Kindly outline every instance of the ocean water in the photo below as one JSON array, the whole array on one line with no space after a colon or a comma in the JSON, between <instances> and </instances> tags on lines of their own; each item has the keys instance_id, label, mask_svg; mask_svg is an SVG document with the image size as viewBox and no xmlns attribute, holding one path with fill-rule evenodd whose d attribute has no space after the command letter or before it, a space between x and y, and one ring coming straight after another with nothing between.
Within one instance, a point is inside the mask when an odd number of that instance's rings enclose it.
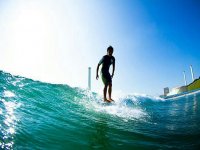
<instances>
[{"instance_id":1,"label":"ocean water","mask_svg":"<svg viewBox=\"0 0 200 150\"><path fill-rule=\"evenodd\" d=\"M111 104L103 103L100 96L98 94L79 88L73 88L67 85L44 83L25 78L0 71L0 149L15 149L19 150L28 149L60 150L98 149L107 150L117 149L121 150L146 149L200 149L200 93L175 99L166 100L154 97L138 95L127 95L123 97L117 97L116 102Z\"/></svg>"}]
</instances>

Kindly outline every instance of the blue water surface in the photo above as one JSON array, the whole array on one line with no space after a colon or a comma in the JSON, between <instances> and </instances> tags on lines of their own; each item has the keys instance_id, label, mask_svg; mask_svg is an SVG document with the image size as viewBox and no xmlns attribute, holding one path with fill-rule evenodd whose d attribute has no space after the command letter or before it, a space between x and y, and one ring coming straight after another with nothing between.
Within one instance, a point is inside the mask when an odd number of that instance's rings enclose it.
<instances>
[{"instance_id":1,"label":"blue water surface","mask_svg":"<svg viewBox=\"0 0 200 150\"><path fill-rule=\"evenodd\" d=\"M123 149L129 150L136 149L200 149L200 94L198 93L192 95L179 98L166 100L154 97L138 95L130 95L116 98L115 103L109 104L102 102L102 98L97 94L80 88L73 88L67 85L45 83L13 75L0 71L0 149L53 149L104 149L102 150Z\"/></svg>"}]
</instances>

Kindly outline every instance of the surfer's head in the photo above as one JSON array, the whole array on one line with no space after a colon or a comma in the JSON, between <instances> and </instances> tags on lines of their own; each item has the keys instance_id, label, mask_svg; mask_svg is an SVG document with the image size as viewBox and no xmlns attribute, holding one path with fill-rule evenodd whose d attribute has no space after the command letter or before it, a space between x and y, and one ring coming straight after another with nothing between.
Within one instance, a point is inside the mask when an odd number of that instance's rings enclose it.
<instances>
[{"instance_id":1,"label":"surfer's head","mask_svg":"<svg viewBox=\"0 0 200 150\"><path fill-rule=\"evenodd\" d=\"M113 47L111 46L110 45L107 49L107 54L110 56L112 56L113 52Z\"/></svg>"}]
</instances>

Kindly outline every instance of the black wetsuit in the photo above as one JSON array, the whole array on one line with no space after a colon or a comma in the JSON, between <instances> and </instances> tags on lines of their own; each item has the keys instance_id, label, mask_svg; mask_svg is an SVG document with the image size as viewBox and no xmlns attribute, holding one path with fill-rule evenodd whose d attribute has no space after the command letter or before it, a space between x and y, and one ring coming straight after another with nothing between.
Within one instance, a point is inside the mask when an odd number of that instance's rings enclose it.
<instances>
[{"instance_id":1,"label":"black wetsuit","mask_svg":"<svg viewBox=\"0 0 200 150\"><path fill-rule=\"evenodd\" d=\"M109 69L111 64L115 65L115 58L112 56L104 55L106 56L102 56L104 57L100 60L99 65L103 64L102 65L102 67L101 71L102 75L102 79L104 83L105 84L112 83L112 79L110 73L109 74Z\"/></svg>"}]
</instances>

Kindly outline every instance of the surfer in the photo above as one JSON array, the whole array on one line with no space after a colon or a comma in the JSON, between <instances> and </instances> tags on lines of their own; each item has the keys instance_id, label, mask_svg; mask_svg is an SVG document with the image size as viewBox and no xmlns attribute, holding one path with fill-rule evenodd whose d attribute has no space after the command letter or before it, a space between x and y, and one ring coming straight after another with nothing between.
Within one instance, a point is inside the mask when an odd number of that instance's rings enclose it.
<instances>
[{"instance_id":1,"label":"surfer","mask_svg":"<svg viewBox=\"0 0 200 150\"><path fill-rule=\"evenodd\" d=\"M96 78L98 81L99 76L98 74L100 65L102 65L101 72L102 82L103 80L104 86L103 93L104 97L104 101L108 102L112 102L113 101L111 97L112 91L112 79L114 75L115 67L115 59L113 55L112 57L113 51L113 47L111 46L110 45L107 49L107 55L103 56L103 57L99 62L97 66L96 73ZM109 70L111 64L113 65L112 74L113 75L110 75ZM107 93L107 89L108 89L108 93L109 99L106 98Z\"/></svg>"}]
</instances>

